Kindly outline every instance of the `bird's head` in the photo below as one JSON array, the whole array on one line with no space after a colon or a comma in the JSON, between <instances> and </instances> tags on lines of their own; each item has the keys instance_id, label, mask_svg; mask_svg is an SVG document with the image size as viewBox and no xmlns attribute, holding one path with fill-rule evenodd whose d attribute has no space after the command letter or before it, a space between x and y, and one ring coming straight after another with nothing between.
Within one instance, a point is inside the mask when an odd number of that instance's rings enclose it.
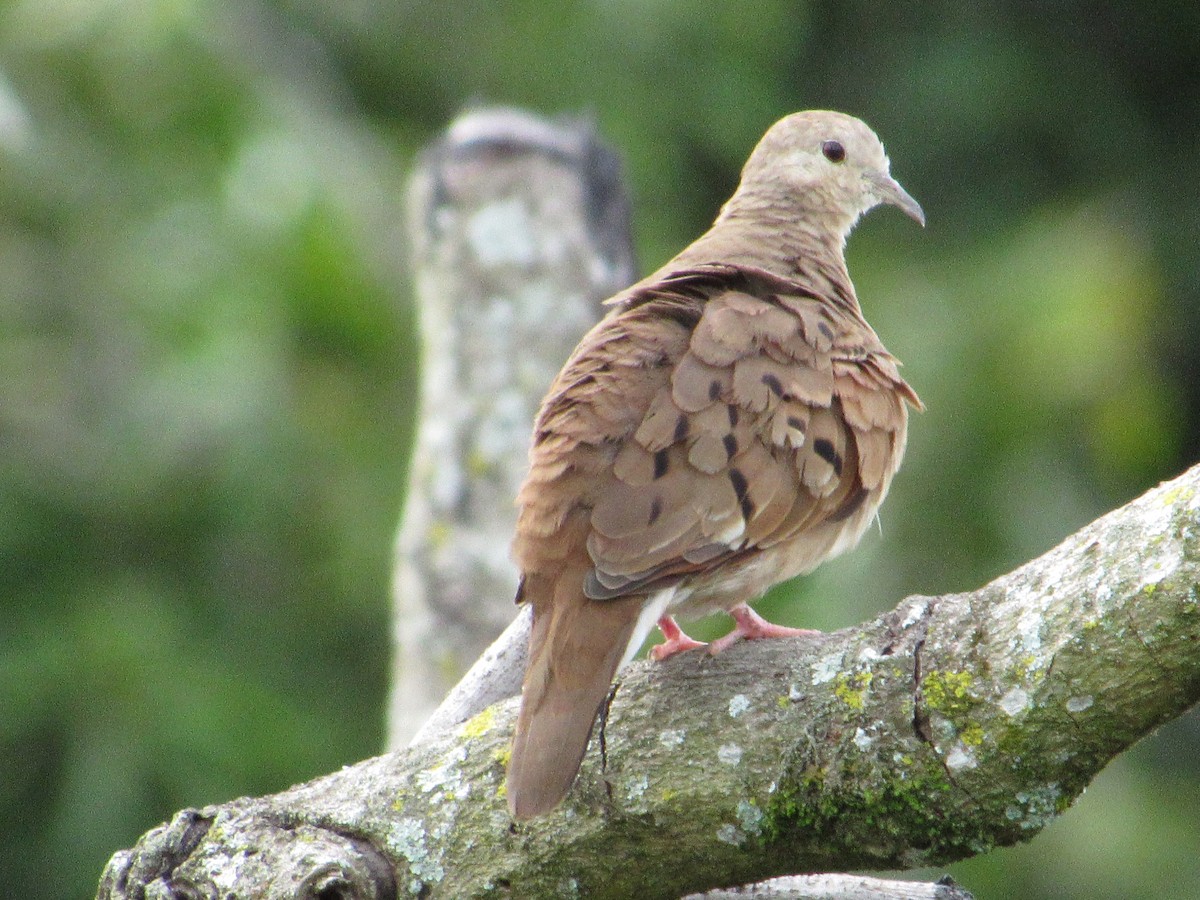
<instances>
[{"instance_id":1,"label":"bird's head","mask_svg":"<svg viewBox=\"0 0 1200 900\"><path fill-rule=\"evenodd\" d=\"M777 210L820 219L844 238L861 215L880 203L894 205L924 226L925 216L920 206L889 173L889 161L880 140L868 126L857 118L833 111L809 111L789 115L774 124L761 139L743 169L741 183L730 204L741 198L755 205L768 204Z\"/></svg>"}]
</instances>

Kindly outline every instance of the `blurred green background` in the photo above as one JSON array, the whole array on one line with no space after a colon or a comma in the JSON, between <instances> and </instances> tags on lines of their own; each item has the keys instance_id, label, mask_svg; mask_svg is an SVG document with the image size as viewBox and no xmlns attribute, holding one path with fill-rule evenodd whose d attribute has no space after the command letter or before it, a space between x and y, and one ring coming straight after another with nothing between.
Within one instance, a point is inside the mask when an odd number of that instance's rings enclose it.
<instances>
[{"instance_id":1,"label":"blurred green background","mask_svg":"<svg viewBox=\"0 0 1200 900\"><path fill-rule=\"evenodd\" d=\"M628 162L642 268L655 267L707 226L760 133L786 111L830 106L863 116L888 144L895 173L929 214L924 233L892 211L873 214L850 241L849 260L867 313L930 408L913 423L908 461L883 512L883 535L784 593L803 602L768 610L778 618L834 629L876 614L907 593L967 590L1047 549L1075 529L1200 457L1200 4L1180 3L935 3L439 0L3 0L0 14L0 867L8 897L90 897L106 857L179 808L279 790L380 750L387 674L389 549L400 512L418 376L412 302L399 229L403 182L416 152L470 100L519 104L547 113L588 111ZM979 898L1200 897L1200 720L1191 715L1114 762L1073 809L1027 845L950 867Z\"/></svg>"}]
</instances>

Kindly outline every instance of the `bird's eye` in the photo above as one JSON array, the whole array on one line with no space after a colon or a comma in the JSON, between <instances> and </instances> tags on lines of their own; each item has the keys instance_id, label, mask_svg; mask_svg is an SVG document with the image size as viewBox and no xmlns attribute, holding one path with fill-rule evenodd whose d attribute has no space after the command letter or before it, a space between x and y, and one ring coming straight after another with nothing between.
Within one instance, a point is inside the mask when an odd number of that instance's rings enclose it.
<instances>
[{"instance_id":1,"label":"bird's eye","mask_svg":"<svg viewBox=\"0 0 1200 900\"><path fill-rule=\"evenodd\" d=\"M830 161L834 163L840 163L844 161L846 156L846 152L844 147L839 141L833 140L827 140L822 143L821 148L823 155Z\"/></svg>"}]
</instances>

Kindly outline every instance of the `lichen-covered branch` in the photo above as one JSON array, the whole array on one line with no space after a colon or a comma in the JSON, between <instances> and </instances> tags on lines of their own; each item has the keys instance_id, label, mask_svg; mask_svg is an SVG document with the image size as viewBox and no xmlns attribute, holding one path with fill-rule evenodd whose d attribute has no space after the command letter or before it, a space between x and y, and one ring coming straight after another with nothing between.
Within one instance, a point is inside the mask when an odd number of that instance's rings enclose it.
<instances>
[{"instance_id":1,"label":"lichen-covered branch","mask_svg":"<svg viewBox=\"0 0 1200 900\"><path fill-rule=\"evenodd\" d=\"M419 746L368 761L274 796L187 812L112 860L100 890L103 898L140 897L145 885L191 885L198 896L311 897L668 897L797 872L941 864L1029 838L1065 809L1110 758L1200 699L1200 471L1199 466L1087 527L1044 556L973 593L909 598L873 622L817 638L742 644L716 657L690 652L662 664L636 663L623 673L572 794L555 814L516 827L504 812L503 775L516 704L507 700Z\"/></svg>"}]
</instances>

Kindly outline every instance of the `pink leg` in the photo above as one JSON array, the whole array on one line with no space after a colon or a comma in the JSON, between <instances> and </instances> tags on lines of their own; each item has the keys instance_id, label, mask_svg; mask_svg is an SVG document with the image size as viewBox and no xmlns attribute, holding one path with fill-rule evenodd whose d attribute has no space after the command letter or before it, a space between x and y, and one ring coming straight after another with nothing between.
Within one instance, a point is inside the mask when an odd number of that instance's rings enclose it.
<instances>
[{"instance_id":1,"label":"pink leg","mask_svg":"<svg viewBox=\"0 0 1200 900\"><path fill-rule=\"evenodd\" d=\"M735 622L734 630L711 644L709 648L709 654L717 654L742 639L752 640L757 639L819 635L819 631L781 626L768 622L743 603L728 610Z\"/></svg>"},{"instance_id":2,"label":"pink leg","mask_svg":"<svg viewBox=\"0 0 1200 900\"><path fill-rule=\"evenodd\" d=\"M664 635L665 641L651 648L649 655L653 659L660 662L679 653L706 646L703 642L694 640L684 633L672 617L664 614L657 622L659 628Z\"/></svg>"}]
</instances>

